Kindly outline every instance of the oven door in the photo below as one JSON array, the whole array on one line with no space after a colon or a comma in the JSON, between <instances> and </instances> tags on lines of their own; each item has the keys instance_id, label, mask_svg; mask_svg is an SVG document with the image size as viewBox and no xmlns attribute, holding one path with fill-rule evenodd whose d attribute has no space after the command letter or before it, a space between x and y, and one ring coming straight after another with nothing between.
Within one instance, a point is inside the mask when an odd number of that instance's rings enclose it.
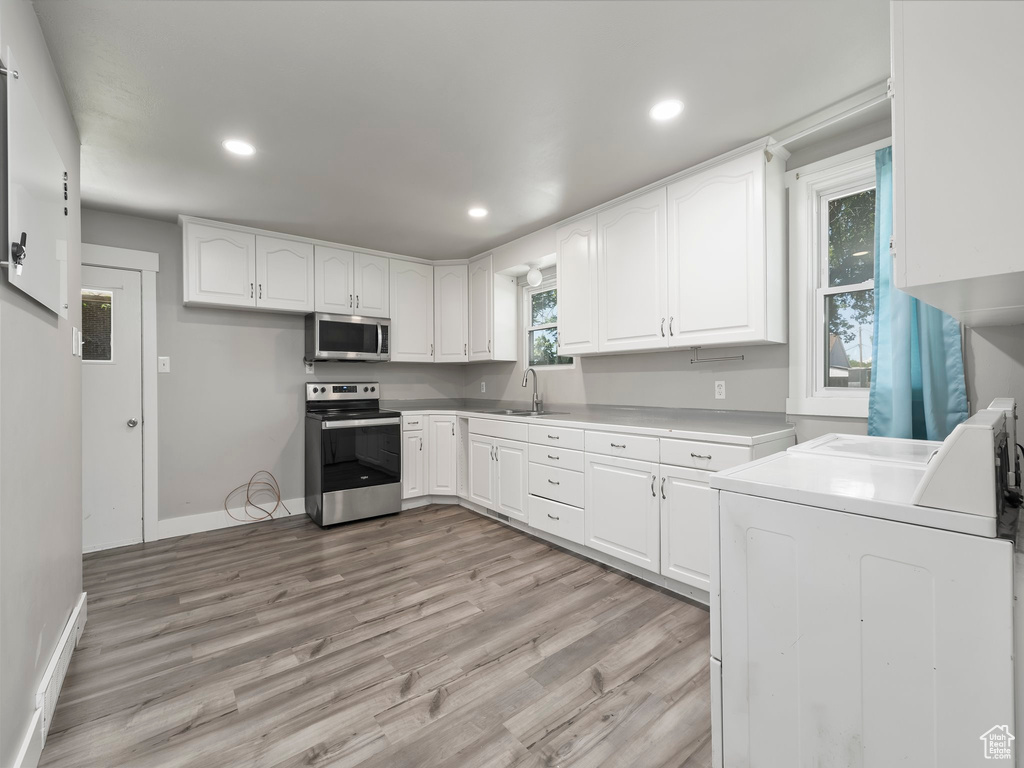
<instances>
[{"instance_id":1,"label":"oven door","mask_svg":"<svg viewBox=\"0 0 1024 768\"><path fill-rule=\"evenodd\" d=\"M394 513L401 510L401 434L400 418L377 418L361 420L341 420L323 423L321 434L321 482L323 525Z\"/></svg>"},{"instance_id":2,"label":"oven door","mask_svg":"<svg viewBox=\"0 0 1024 768\"><path fill-rule=\"evenodd\" d=\"M307 316L306 327L306 360L333 360L380 361L382 356L382 347L387 348L380 319L355 316L315 313Z\"/></svg>"}]
</instances>

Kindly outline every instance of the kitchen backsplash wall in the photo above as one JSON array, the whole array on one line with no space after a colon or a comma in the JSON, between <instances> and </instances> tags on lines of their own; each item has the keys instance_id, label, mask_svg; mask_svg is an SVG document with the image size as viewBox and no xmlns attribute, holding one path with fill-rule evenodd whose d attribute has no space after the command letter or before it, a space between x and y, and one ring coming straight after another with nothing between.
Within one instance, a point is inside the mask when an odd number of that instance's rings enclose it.
<instances>
[{"instance_id":1,"label":"kitchen backsplash wall","mask_svg":"<svg viewBox=\"0 0 1024 768\"><path fill-rule=\"evenodd\" d=\"M181 228L172 223L87 209L83 211L83 242L160 253L160 271L157 278L158 355L171 357L171 373L158 375L159 453L159 517L164 518L215 511L223 506L225 494L261 469L271 470L279 481L284 498L298 498L304 494L303 452L304 382L316 380L379 381L384 398L461 397L464 387L464 369L457 365L318 363L314 375L306 375L303 364L304 324L303 316L183 306Z\"/></svg>"}]
</instances>

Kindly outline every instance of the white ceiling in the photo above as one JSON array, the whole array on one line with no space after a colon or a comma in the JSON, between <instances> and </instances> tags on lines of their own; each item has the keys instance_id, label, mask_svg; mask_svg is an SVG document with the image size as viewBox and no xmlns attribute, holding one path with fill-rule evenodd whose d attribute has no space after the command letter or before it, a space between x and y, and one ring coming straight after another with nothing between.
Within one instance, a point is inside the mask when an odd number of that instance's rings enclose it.
<instances>
[{"instance_id":1,"label":"white ceiling","mask_svg":"<svg viewBox=\"0 0 1024 768\"><path fill-rule=\"evenodd\" d=\"M427 258L457 258L473 255L767 134L886 78L888 71L888 0L711 2L626 0L619 2L209 2L201 0L35 0L35 7L82 136L82 200L90 206L164 218L185 213ZM655 100L677 96L687 105L682 116L668 125L653 124L646 113ZM226 155L220 144L228 136L248 138L258 149L249 160ZM473 221L465 213L475 203L491 209L490 217Z\"/></svg>"}]
</instances>

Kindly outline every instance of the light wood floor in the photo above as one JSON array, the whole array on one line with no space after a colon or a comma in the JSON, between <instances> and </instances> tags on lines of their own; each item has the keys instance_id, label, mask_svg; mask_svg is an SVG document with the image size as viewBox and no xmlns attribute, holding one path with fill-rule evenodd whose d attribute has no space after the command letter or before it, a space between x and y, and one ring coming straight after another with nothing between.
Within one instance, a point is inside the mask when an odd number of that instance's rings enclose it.
<instances>
[{"instance_id":1,"label":"light wood floor","mask_svg":"<svg viewBox=\"0 0 1024 768\"><path fill-rule=\"evenodd\" d=\"M350 766L392 768L523 766L680 767L710 766L709 621L705 611L532 539L459 507L435 506L323 531L303 516L115 550L85 557L84 578L89 597L87 627L66 679L40 765L109 768L116 766Z\"/></svg>"}]
</instances>

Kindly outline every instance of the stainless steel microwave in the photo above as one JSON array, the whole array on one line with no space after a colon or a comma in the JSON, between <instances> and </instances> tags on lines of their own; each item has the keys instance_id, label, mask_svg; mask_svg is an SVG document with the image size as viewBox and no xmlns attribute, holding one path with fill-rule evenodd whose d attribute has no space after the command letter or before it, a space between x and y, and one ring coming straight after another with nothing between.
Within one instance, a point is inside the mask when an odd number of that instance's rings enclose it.
<instances>
[{"instance_id":1,"label":"stainless steel microwave","mask_svg":"<svg viewBox=\"0 0 1024 768\"><path fill-rule=\"evenodd\" d=\"M378 318L320 313L312 313L306 316L305 329L305 361L355 361L384 362L390 360L389 342L390 320Z\"/></svg>"}]
</instances>

